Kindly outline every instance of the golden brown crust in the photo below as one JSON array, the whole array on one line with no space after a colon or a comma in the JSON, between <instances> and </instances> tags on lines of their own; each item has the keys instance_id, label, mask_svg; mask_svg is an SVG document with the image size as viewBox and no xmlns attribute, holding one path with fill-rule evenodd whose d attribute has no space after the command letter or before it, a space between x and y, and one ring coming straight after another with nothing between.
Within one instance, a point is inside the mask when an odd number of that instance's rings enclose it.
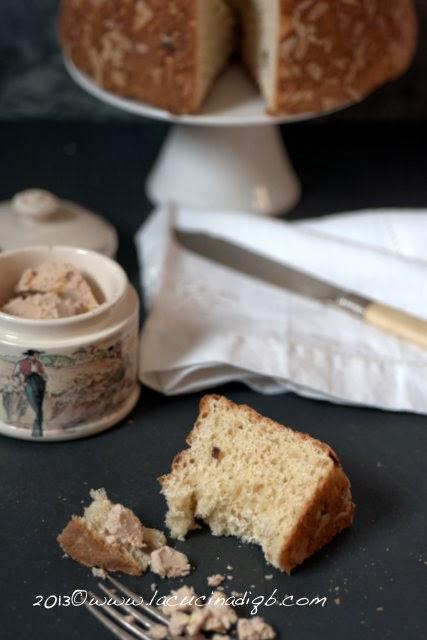
<instances>
[{"instance_id":1,"label":"golden brown crust","mask_svg":"<svg viewBox=\"0 0 427 640\"><path fill-rule=\"evenodd\" d=\"M258 412L248 405L238 405L232 401L225 397L217 394L206 394L201 399L199 405L199 415L193 429L187 437L186 442L191 445L193 434L197 432L200 427L200 422L208 414L210 402L220 401L226 404L230 410L237 410L246 414L247 418L254 423L258 423L261 421L268 424L272 428L281 432L284 430L297 435L304 440L308 440L314 445L328 455L333 459L338 460L336 454L328 445L306 433L292 429L258 413Z\"/></svg>"},{"instance_id":2,"label":"golden brown crust","mask_svg":"<svg viewBox=\"0 0 427 640\"><path fill-rule=\"evenodd\" d=\"M190 447L195 435L200 428L202 420L206 418L213 402L226 403L231 410L239 409L245 413L248 419L256 423L262 422L277 430L287 430L297 435L303 440L308 440L331 458L333 465L323 484L319 486L300 519L295 525L293 532L283 545L278 562L279 568L289 573L299 564L330 541L338 533L352 524L355 507L352 501L349 479L344 472L337 456L333 449L326 444L312 437L308 434L295 431L259 414L253 409L246 405L237 405L228 399L218 395L206 395L201 398L199 415L192 430L186 439ZM160 485L165 486L174 473L186 465L186 458L191 455L191 449L185 449L177 454L173 459L170 473L159 477Z\"/></svg>"},{"instance_id":3,"label":"golden brown crust","mask_svg":"<svg viewBox=\"0 0 427 640\"><path fill-rule=\"evenodd\" d=\"M277 91L275 104L270 106L269 112L294 114L308 112L316 113L333 109L350 102L357 101L384 83L393 79L405 71L409 65L415 52L417 36L417 23L413 0L338 0L332 3L324 0L280 0L281 12Z\"/></svg>"},{"instance_id":4,"label":"golden brown crust","mask_svg":"<svg viewBox=\"0 0 427 640\"><path fill-rule=\"evenodd\" d=\"M328 445L306 433L300 432L280 424L271 419L261 415L251 407L247 405L238 405L232 401L225 397L217 394L206 394L200 399L199 406L199 414L192 429L186 438L186 442L190 447L194 437L200 429L202 420L208 415L211 402L220 401L226 404L230 410L238 410L245 413L250 420L255 423L262 421L278 431L286 430L297 435L303 440L308 440L315 446L331 457L334 462L339 464L338 457L332 448ZM172 460L170 473L160 476L158 480L162 486L167 483L168 478L175 471L182 467L189 452L189 448L178 452Z\"/></svg>"},{"instance_id":5,"label":"golden brown crust","mask_svg":"<svg viewBox=\"0 0 427 640\"><path fill-rule=\"evenodd\" d=\"M118 571L133 575L142 575L144 572L140 564L133 560L116 545L107 544L101 537L87 527L81 517L73 516L62 532L58 535L57 540L61 547L73 560L89 567L98 567L111 572Z\"/></svg>"},{"instance_id":6,"label":"golden brown crust","mask_svg":"<svg viewBox=\"0 0 427 640\"><path fill-rule=\"evenodd\" d=\"M105 89L123 96L143 101L176 113L190 113L198 110L196 79L197 50L196 29L196 0L83 0L62 0L59 21L60 39L67 54L78 68Z\"/></svg>"},{"instance_id":7,"label":"golden brown crust","mask_svg":"<svg viewBox=\"0 0 427 640\"><path fill-rule=\"evenodd\" d=\"M348 479L338 462L331 472L313 497L304 514L296 524L291 538L285 543L280 554L279 564L282 569L289 573L299 564L330 541L342 530L351 526L355 507L351 499L350 484Z\"/></svg>"}]
</instances>

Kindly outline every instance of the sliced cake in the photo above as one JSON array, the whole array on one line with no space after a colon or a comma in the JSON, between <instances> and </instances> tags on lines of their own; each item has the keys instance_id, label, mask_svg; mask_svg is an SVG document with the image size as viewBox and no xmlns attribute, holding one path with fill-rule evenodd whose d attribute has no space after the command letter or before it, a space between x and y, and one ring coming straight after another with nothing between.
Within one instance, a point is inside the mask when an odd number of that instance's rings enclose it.
<instances>
[{"instance_id":1,"label":"sliced cake","mask_svg":"<svg viewBox=\"0 0 427 640\"><path fill-rule=\"evenodd\" d=\"M269 114L316 113L333 109L350 102L357 101L379 86L403 73L411 62L416 46L416 17L412 0L264 0L232 0L239 12L242 36L240 47L245 64L261 89Z\"/></svg>"},{"instance_id":2,"label":"sliced cake","mask_svg":"<svg viewBox=\"0 0 427 640\"><path fill-rule=\"evenodd\" d=\"M60 36L66 53L77 67L105 89L177 113L188 113L197 112L210 89L214 79L223 68L232 50L233 38L233 14L226 0L62 0L60 19Z\"/></svg>"},{"instance_id":3,"label":"sliced cake","mask_svg":"<svg viewBox=\"0 0 427 640\"><path fill-rule=\"evenodd\" d=\"M246 542L253 542L261 545L267 561L276 567L290 573L293 568L327 543L338 533L351 524L354 510L349 482L334 451L327 445L304 434L294 431L260 415L248 406L239 406L222 396L210 395L203 398L200 405L200 413L187 441L190 446L175 457L170 473L159 478L168 507L166 522L173 538L184 539L189 530L198 527L197 520L202 520L208 524L214 535L234 535Z\"/></svg>"},{"instance_id":4,"label":"sliced cake","mask_svg":"<svg viewBox=\"0 0 427 640\"><path fill-rule=\"evenodd\" d=\"M224 67L235 43L247 67L261 90L268 112L274 114L318 113L361 99L374 89L402 73L409 65L416 47L416 19L413 0L61 0L60 37L66 54L78 68L106 90L178 113L193 113L199 110L217 75ZM234 35L234 22L238 26Z\"/></svg>"}]
</instances>

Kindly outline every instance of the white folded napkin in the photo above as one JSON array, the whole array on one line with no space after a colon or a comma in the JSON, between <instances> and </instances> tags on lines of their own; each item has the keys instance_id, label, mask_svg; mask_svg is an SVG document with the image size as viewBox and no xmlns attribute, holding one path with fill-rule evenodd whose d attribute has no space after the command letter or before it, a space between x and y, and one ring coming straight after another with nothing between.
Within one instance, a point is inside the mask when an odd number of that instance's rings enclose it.
<instances>
[{"instance_id":1,"label":"white folded napkin","mask_svg":"<svg viewBox=\"0 0 427 640\"><path fill-rule=\"evenodd\" d=\"M353 403L389 409L427 413L427 351L395 338L344 312L240 274L182 249L171 235L171 226L214 234L323 278L335 284L427 318L427 211L383 210L350 213L296 223L232 212L173 211L167 206L154 212L138 233L136 241L141 263L141 276L148 312L141 339L140 377L143 383L169 395L205 389L231 380L240 380L258 391L269 393L291 390L302 395L343 403Z\"/></svg>"}]
</instances>

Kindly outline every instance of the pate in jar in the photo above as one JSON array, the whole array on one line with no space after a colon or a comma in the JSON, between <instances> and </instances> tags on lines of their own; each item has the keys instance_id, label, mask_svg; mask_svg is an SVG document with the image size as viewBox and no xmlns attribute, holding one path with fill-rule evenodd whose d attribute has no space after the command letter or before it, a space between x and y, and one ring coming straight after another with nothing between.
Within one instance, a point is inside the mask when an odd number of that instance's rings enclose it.
<instances>
[{"instance_id":1,"label":"pate in jar","mask_svg":"<svg viewBox=\"0 0 427 640\"><path fill-rule=\"evenodd\" d=\"M18 438L42 441L80 438L111 427L124 418L136 404L139 394L137 370L138 356L139 305L137 296L124 271L114 260L93 251L64 246L40 247L11 250L0 254L0 433Z\"/></svg>"}]
</instances>

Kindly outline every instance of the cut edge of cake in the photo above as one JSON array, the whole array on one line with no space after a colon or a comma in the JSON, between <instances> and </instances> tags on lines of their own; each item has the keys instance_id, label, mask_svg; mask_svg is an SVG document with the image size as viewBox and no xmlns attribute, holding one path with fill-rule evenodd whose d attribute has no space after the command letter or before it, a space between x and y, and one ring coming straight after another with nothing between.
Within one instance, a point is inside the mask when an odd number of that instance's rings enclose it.
<instances>
[{"instance_id":1,"label":"cut edge of cake","mask_svg":"<svg viewBox=\"0 0 427 640\"><path fill-rule=\"evenodd\" d=\"M262 93L267 113L274 115L318 114L341 108L360 101L381 86L399 77L409 68L416 50L418 33L417 18L413 0L399 0L374 4L360 0L336 3L310 0L271 0L268 4L261 0L232 0L239 11L243 35L241 43L242 57L246 67Z\"/></svg>"},{"instance_id":2,"label":"cut edge of cake","mask_svg":"<svg viewBox=\"0 0 427 640\"><path fill-rule=\"evenodd\" d=\"M262 93L268 114L285 115L324 113L359 101L380 86L396 78L407 69L414 55L417 41L417 20L413 0L376 3L360 0L332 3L321 0L176 0L136 0L130 3L99 2L95 0L62 0L59 21L60 38L65 51L77 68L106 90L177 114L198 113L217 76L224 68L233 48L236 21L243 36L238 40L245 65Z\"/></svg>"},{"instance_id":3,"label":"cut edge of cake","mask_svg":"<svg viewBox=\"0 0 427 640\"><path fill-rule=\"evenodd\" d=\"M59 38L66 54L77 68L102 88L115 94L140 101L175 114L198 113L211 88L216 77L224 69L233 47L234 27L234 15L226 0L177 0L173 3L166 3L162 0L137 0L131 3L101 3L90 0L62 0L58 21Z\"/></svg>"},{"instance_id":4,"label":"cut edge of cake","mask_svg":"<svg viewBox=\"0 0 427 640\"><path fill-rule=\"evenodd\" d=\"M166 522L172 537L183 539L190 529L198 528L197 519L203 520L208 524L215 535L239 535L229 529L226 523L227 515L222 513L215 513L215 507L206 518L201 512L206 507L207 493L196 484L192 486L191 473L187 471L195 457L194 444L202 437L206 422L215 404L221 404L223 409L248 420L254 424L263 423L266 428L288 436L305 447L312 448L327 469L322 480L315 488L305 502L300 514L284 539L278 533L267 550L264 541L252 535L238 536L245 541L258 543L263 549L266 560L274 566L289 573L299 564L330 541L338 533L351 525L354 511L349 482L334 451L327 445L306 434L294 431L258 414L255 410L245 405L237 405L222 396L208 395L201 399L199 416L187 440L189 447L176 455L172 463L172 471L159 479L168 507ZM212 456L221 455L220 447L212 447ZM250 521L246 530L250 532ZM212 509L212 504L207 508Z\"/></svg>"}]
</instances>

